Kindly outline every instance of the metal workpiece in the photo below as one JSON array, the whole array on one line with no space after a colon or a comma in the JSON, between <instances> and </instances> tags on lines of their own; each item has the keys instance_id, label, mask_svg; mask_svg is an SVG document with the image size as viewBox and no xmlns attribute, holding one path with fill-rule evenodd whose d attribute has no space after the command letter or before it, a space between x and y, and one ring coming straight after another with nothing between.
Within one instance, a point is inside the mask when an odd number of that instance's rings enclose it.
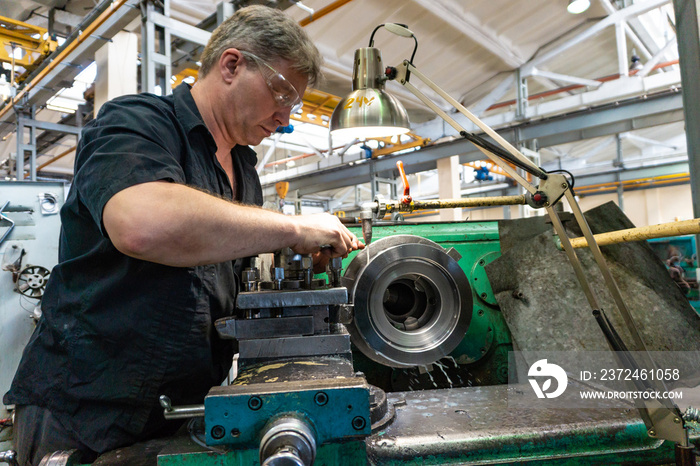
<instances>
[{"instance_id":1,"label":"metal workpiece","mask_svg":"<svg viewBox=\"0 0 700 466\"><path fill-rule=\"evenodd\" d=\"M276 381L271 377L267 383L244 383L222 387L213 387L205 399L206 444L211 445L232 445L246 447L257 446L262 433L270 430L270 420L292 416L313 427L316 444L362 438L370 434L370 389L363 377L335 377L286 381ZM296 369L314 365L314 360L298 361ZM263 370L264 366L257 369L258 373Z\"/></svg>"},{"instance_id":2,"label":"metal workpiece","mask_svg":"<svg viewBox=\"0 0 700 466\"><path fill-rule=\"evenodd\" d=\"M394 367L408 367L429 364L449 354L462 340L468 329L472 314L472 292L467 277L455 259L436 243L420 237L409 235L397 235L380 239L358 253L349 265L343 277L343 283L349 288L354 309L354 319L348 326L354 344L368 357L378 363Z\"/></svg>"},{"instance_id":3,"label":"metal workpiece","mask_svg":"<svg viewBox=\"0 0 700 466\"><path fill-rule=\"evenodd\" d=\"M204 415L204 405L186 405L173 407L170 398L164 394L159 397L159 403L164 409L164 417L166 420L183 419L196 417L200 417Z\"/></svg>"},{"instance_id":4,"label":"metal workpiece","mask_svg":"<svg viewBox=\"0 0 700 466\"><path fill-rule=\"evenodd\" d=\"M76 450L64 450L62 451L56 451L45 456L44 457L39 464L39 466L77 466L81 464L80 460L81 454Z\"/></svg>"},{"instance_id":5,"label":"metal workpiece","mask_svg":"<svg viewBox=\"0 0 700 466\"><path fill-rule=\"evenodd\" d=\"M314 434L308 424L298 417L288 415L273 420L266 427L260 443L260 466L286 466L290 465L309 466L314 463L316 451L316 443Z\"/></svg>"},{"instance_id":6,"label":"metal workpiece","mask_svg":"<svg viewBox=\"0 0 700 466\"><path fill-rule=\"evenodd\" d=\"M314 290L292 290L248 292L239 293L237 298L236 307L240 309L281 308L288 307L310 306L321 305L333 305L344 304L348 302L348 293L345 287Z\"/></svg>"},{"instance_id":7,"label":"metal workpiece","mask_svg":"<svg viewBox=\"0 0 700 466\"><path fill-rule=\"evenodd\" d=\"M649 437L644 424L634 409L612 408L601 403L600 409L548 409L535 406L515 407L508 404L512 396L518 397L518 391L532 390L529 386L502 386L492 386L390 393L387 398L396 406L396 418L392 423L366 440L368 456L371 464L424 464L429 457L431 464L507 464L532 461L542 462L570 460L572 464L603 465L642 462L646 464L660 464L673 462L673 445Z\"/></svg>"},{"instance_id":8,"label":"metal workpiece","mask_svg":"<svg viewBox=\"0 0 700 466\"><path fill-rule=\"evenodd\" d=\"M260 280L260 275L258 267L250 267L243 270L242 277L241 277L244 289L245 292L257 291L257 284Z\"/></svg>"}]
</instances>

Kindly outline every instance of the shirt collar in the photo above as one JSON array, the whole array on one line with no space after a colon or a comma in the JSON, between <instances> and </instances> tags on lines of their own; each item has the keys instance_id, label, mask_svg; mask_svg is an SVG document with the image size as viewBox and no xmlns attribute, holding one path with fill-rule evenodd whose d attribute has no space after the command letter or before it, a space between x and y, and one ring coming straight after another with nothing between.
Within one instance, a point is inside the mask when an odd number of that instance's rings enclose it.
<instances>
[{"instance_id":1,"label":"shirt collar","mask_svg":"<svg viewBox=\"0 0 700 466\"><path fill-rule=\"evenodd\" d=\"M188 133L193 129L201 125L205 128L207 128L193 98L191 92L191 88L187 83L183 83L174 89L173 93L175 112L186 132Z\"/></svg>"}]
</instances>

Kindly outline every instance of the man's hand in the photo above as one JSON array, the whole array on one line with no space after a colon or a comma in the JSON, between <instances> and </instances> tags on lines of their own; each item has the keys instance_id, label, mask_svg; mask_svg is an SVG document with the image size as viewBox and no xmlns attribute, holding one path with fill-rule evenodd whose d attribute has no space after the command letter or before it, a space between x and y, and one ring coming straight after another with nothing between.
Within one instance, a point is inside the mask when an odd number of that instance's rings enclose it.
<instances>
[{"instance_id":1,"label":"man's hand","mask_svg":"<svg viewBox=\"0 0 700 466\"><path fill-rule=\"evenodd\" d=\"M323 214L304 215L293 217L298 227L298 240L291 247L296 253L305 254L319 253L322 246L327 246L314 262L321 261L324 255L327 261L333 257L345 257L354 250L361 249L365 246L357 237L344 226L335 215Z\"/></svg>"}]
</instances>

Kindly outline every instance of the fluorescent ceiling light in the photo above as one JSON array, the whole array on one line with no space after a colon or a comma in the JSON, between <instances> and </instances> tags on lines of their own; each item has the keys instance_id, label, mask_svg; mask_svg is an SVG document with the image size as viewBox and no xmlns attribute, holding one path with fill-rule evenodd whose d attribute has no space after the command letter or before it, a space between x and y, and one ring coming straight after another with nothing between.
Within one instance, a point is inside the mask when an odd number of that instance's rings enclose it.
<instances>
[{"instance_id":1,"label":"fluorescent ceiling light","mask_svg":"<svg viewBox=\"0 0 700 466\"><path fill-rule=\"evenodd\" d=\"M568 12L574 14L578 14L583 12L587 10L590 6L590 0L570 0L567 8Z\"/></svg>"}]
</instances>

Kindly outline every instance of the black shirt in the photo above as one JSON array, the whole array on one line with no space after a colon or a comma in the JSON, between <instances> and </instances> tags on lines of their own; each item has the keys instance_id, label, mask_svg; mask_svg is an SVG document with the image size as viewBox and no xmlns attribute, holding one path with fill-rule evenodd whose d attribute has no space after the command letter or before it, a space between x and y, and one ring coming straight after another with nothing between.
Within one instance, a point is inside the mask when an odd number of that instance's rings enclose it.
<instances>
[{"instance_id":1,"label":"black shirt","mask_svg":"<svg viewBox=\"0 0 700 466\"><path fill-rule=\"evenodd\" d=\"M5 404L33 404L47 408L90 449L101 452L142 440L163 429L165 422L157 400L160 394L168 395L175 405L201 403L209 388L222 382L231 367L233 344L218 338L212 324L217 319L232 314L243 260L187 268L171 267L129 257L119 252L109 240L101 219L105 203L118 191L140 183L162 180L189 185L227 199L233 199L230 181L216 158L216 145L199 112L187 84L182 84L168 98L146 94L120 97L104 105L97 118L85 126L77 151L74 183L61 213L62 223L58 264L52 271L42 303L43 315L26 348L9 392L4 397ZM262 193L255 167L255 154L248 146L236 146L231 152L236 179L238 202L262 205Z\"/></svg>"}]
</instances>

